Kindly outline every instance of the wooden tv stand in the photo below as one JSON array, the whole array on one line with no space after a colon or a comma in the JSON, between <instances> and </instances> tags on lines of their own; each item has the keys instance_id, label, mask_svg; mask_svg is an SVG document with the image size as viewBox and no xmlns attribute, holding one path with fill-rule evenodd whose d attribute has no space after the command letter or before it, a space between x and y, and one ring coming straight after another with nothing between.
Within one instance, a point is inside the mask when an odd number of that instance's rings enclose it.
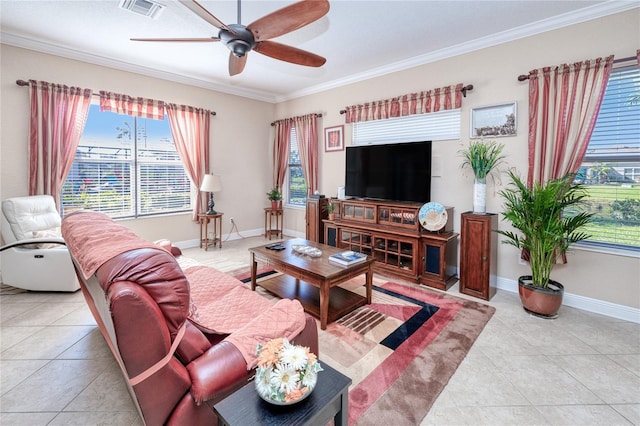
<instances>
[{"instance_id":1,"label":"wooden tv stand","mask_svg":"<svg viewBox=\"0 0 640 426\"><path fill-rule=\"evenodd\" d=\"M440 232L428 232L421 227L418 220L418 212L423 204L362 200L340 200L339 213L333 221L324 219L324 243L343 249L361 252L374 256L375 260L374 268L380 273L395 276L443 290L447 290L458 280L457 271L457 255L458 233L453 232L453 207L447 207L449 221Z\"/></svg>"}]
</instances>

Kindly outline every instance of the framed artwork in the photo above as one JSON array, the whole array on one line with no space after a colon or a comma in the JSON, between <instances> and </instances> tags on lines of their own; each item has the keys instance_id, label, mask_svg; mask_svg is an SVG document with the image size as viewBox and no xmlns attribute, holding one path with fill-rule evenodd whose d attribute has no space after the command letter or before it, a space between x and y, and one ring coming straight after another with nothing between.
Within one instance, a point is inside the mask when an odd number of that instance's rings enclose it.
<instances>
[{"instance_id":1,"label":"framed artwork","mask_svg":"<svg viewBox=\"0 0 640 426\"><path fill-rule=\"evenodd\" d=\"M516 102L510 103L471 109L470 132L470 138L516 136Z\"/></svg>"},{"instance_id":2,"label":"framed artwork","mask_svg":"<svg viewBox=\"0 0 640 426\"><path fill-rule=\"evenodd\" d=\"M329 127L324 129L325 132L324 137L325 148L325 152L340 151L344 149L344 139L343 135L344 125L339 125L341 126Z\"/></svg>"}]
</instances>

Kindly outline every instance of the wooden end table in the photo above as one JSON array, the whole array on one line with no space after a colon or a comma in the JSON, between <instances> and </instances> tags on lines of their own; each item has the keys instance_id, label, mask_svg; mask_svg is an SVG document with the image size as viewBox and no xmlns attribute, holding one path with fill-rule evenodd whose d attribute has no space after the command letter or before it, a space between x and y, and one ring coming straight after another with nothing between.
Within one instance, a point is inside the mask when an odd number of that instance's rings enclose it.
<instances>
[{"instance_id":1,"label":"wooden end table","mask_svg":"<svg viewBox=\"0 0 640 426\"><path fill-rule=\"evenodd\" d=\"M269 238L270 241L273 234L278 238L282 238L283 234L283 208L277 208L275 209L271 208L264 208L265 216L265 238ZM275 220L275 229L274 226L274 218Z\"/></svg>"},{"instance_id":2,"label":"wooden end table","mask_svg":"<svg viewBox=\"0 0 640 426\"><path fill-rule=\"evenodd\" d=\"M220 425L234 426L291 425L326 425L332 418L335 426L348 426L348 388L351 383L351 379L321 361L319 362L324 371L319 372L316 386L310 395L304 400L290 406L279 406L268 403L260 398L252 381L217 403L213 404L213 408L218 416Z\"/></svg>"},{"instance_id":3,"label":"wooden end table","mask_svg":"<svg viewBox=\"0 0 640 426\"><path fill-rule=\"evenodd\" d=\"M198 219L200 226L200 248L204 247L206 252L210 245L216 246L217 243L221 249L222 243L221 237L222 235L222 220L223 212L218 212L212 215L204 213L198 214ZM213 238L209 238L208 229L208 225L211 220L213 223Z\"/></svg>"},{"instance_id":4,"label":"wooden end table","mask_svg":"<svg viewBox=\"0 0 640 426\"><path fill-rule=\"evenodd\" d=\"M347 267L337 266L329 262L328 258L333 254L343 252L344 250L322 244L300 239L290 239L280 243L286 248L279 251L267 249L269 244L249 249L251 256L251 289L255 291L256 285L257 263L260 262L284 274L261 281L260 286L282 298L295 299L300 301L305 311L319 318L322 330L326 329L327 324L337 319L361 306L372 303L372 283L374 259L369 255L365 261ZM362 274L365 274L366 297L340 287L338 285ZM316 258L298 254L291 249L295 245L304 245L319 248L322 252L322 256Z\"/></svg>"}]
</instances>

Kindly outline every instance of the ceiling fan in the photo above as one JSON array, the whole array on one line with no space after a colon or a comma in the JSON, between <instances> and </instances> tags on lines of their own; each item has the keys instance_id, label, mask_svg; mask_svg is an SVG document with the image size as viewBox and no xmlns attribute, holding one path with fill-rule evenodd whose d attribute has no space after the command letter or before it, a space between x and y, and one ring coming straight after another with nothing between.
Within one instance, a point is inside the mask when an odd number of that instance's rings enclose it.
<instances>
[{"instance_id":1,"label":"ceiling fan","mask_svg":"<svg viewBox=\"0 0 640 426\"><path fill-rule=\"evenodd\" d=\"M238 0L238 23L226 25L195 0L178 0L186 7L213 26L219 29L218 37L194 38L130 38L133 41L170 42L221 42L230 50L229 63L229 72L230 76L241 73L246 65L247 55L251 50L276 59L296 64L313 67L320 67L326 62L326 58L307 51L272 41L270 39L292 32L317 20L328 13L330 7L328 0L303 0L275 11L261 18L246 26L241 24L241 0Z\"/></svg>"}]
</instances>

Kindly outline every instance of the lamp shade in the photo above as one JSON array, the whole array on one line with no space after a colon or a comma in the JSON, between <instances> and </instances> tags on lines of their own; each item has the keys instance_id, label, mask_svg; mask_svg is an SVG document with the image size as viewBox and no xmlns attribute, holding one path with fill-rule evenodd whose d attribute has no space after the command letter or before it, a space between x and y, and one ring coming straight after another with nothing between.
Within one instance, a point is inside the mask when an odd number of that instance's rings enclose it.
<instances>
[{"instance_id":1,"label":"lamp shade","mask_svg":"<svg viewBox=\"0 0 640 426\"><path fill-rule=\"evenodd\" d=\"M220 192L222 189L220 175L206 174L201 185L200 190L207 192Z\"/></svg>"}]
</instances>

